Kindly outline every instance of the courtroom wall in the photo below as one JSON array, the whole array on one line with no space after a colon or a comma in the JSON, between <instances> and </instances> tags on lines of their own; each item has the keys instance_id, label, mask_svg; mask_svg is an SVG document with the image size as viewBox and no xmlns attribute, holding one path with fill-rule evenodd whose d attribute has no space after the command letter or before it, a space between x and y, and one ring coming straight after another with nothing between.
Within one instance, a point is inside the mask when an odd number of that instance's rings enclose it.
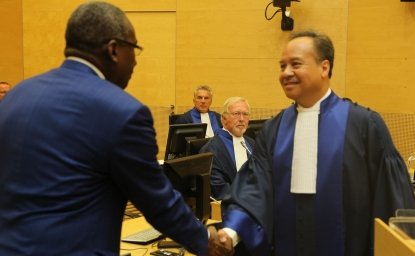
<instances>
[{"instance_id":1,"label":"courtroom wall","mask_svg":"<svg viewBox=\"0 0 415 256\"><path fill-rule=\"evenodd\" d=\"M278 62L281 51L289 33L280 29L281 13L268 22L263 15L269 0L200 0L196 1L182 0L111 0L125 11L134 24L139 42L145 49L140 57L127 91L149 106L153 112L160 148L163 152L167 130L167 116L174 105L176 113L191 108L193 87L200 84L210 84L214 90L213 108L218 110L227 97L237 95L245 97L250 101L252 107L268 117L291 103L286 99L278 83L279 66ZM398 0L316 0L291 3L291 14L295 22L295 29L314 28L330 35L336 47L336 55L332 83L332 87L337 94L347 97L387 115L400 115L411 119L415 112L415 103L412 99L415 89L411 82L415 80L415 49L413 45L415 34L415 3L403 3ZM0 64L0 78L9 76L11 81L26 78L60 65L63 59L64 29L69 15L77 5L84 1L76 0L53 1L49 0L0 0L0 7L8 8L9 16L15 20L7 25L1 24L0 54L3 60ZM412 131L400 136L405 142L414 140ZM4 42L5 35L16 44ZM272 7L268 11L268 17L277 9ZM11 31L18 31L14 38Z\"/></svg>"},{"instance_id":2,"label":"courtroom wall","mask_svg":"<svg viewBox=\"0 0 415 256\"><path fill-rule=\"evenodd\" d=\"M22 52L23 37L22 28L23 30L22 7L21 0L0 0L0 15L1 19L0 28L0 81L5 81L9 83L13 86L18 82L23 79L23 50Z\"/></svg>"}]
</instances>

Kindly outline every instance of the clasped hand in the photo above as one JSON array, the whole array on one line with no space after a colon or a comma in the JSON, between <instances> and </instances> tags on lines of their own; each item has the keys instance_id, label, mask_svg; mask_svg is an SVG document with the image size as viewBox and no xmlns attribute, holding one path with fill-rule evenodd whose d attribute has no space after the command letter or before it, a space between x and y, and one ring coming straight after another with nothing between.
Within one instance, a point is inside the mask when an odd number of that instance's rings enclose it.
<instances>
[{"instance_id":1,"label":"clasped hand","mask_svg":"<svg viewBox=\"0 0 415 256\"><path fill-rule=\"evenodd\" d=\"M217 231L215 227L209 225L208 229L210 233L210 235L208 243L208 255L211 256L230 256L234 254L234 250L232 240L226 233L222 230Z\"/></svg>"}]
</instances>

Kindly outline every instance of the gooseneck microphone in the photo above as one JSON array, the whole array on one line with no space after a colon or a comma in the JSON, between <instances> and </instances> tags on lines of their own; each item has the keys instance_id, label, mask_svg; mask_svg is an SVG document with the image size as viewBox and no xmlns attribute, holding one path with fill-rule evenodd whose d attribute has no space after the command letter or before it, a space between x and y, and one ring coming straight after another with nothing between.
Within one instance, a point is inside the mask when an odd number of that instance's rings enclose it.
<instances>
[{"instance_id":1,"label":"gooseneck microphone","mask_svg":"<svg viewBox=\"0 0 415 256\"><path fill-rule=\"evenodd\" d=\"M241 141L241 145L246 149L249 155L252 155L251 151L249 149L246 145L244 141Z\"/></svg>"}]
</instances>

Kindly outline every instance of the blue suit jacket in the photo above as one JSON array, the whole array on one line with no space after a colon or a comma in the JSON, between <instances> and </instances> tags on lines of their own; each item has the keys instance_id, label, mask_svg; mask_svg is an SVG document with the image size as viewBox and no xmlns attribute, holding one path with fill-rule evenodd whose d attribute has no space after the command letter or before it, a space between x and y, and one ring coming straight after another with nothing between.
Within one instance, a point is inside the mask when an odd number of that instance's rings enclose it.
<instances>
[{"instance_id":1,"label":"blue suit jacket","mask_svg":"<svg viewBox=\"0 0 415 256\"><path fill-rule=\"evenodd\" d=\"M154 227L199 254L207 253L207 231L184 203L179 193L173 189L156 161L157 149L152 117L148 108L113 84L100 78L88 67L78 62L66 60L61 67L39 76L24 81L15 87L0 104L0 199L0 255L119 255L120 230L126 201L130 199Z\"/></svg>"}]
</instances>

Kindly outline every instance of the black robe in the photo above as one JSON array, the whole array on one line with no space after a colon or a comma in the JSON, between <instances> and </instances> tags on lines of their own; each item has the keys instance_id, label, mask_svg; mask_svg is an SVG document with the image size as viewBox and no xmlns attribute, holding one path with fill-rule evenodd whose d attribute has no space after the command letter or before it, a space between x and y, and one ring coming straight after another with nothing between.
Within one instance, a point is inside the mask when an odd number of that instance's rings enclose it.
<instances>
[{"instance_id":1,"label":"black robe","mask_svg":"<svg viewBox=\"0 0 415 256\"><path fill-rule=\"evenodd\" d=\"M375 112L339 98L333 93L322 102L320 108L318 158L317 191L316 195L289 194L289 186L292 156L292 138L296 117L295 104L264 124L263 128L257 138L253 155L239 172L231 188L231 197L223 201L223 225L235 230L252 255L328 255L345 255L356 256L373 254L373 224L375 216L387 222L397 208L415 208L415 200L407 169L404 162L394 146L387 128L381 117ZM327 176L320 175L325 167Z\"/></svg>"}]
</instances>

